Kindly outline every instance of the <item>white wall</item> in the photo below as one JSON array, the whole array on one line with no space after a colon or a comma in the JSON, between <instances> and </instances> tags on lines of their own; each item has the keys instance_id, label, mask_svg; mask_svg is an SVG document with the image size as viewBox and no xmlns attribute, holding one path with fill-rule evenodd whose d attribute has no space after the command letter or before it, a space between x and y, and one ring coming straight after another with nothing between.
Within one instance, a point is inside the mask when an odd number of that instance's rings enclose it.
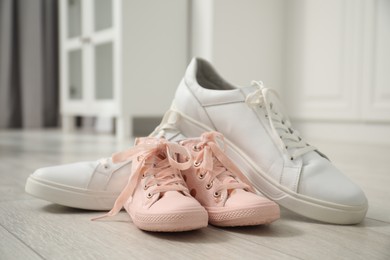
<instances>
[{"instance_id":1,"label":"white wall","mask_svg":"<svg viewBox=\"0 0 390 260\"><path fill-rule=\"evenodd\" d=\"M132 115L139 116L158 116L163 114L169 107L174 95L175 91L188 63L188 54L189 44L188 29L189 25L188 14L188 0L155 1L157 0L138 0L134 1L124 0L124 10L128 10L124 18L123 30L126 30L123 48L124 74L124 81L129 85L125 87L133 89L128 93L132 93L128 100L131 104Z\"/></svg>"},{"instance_id":2,"label":"white wall","mask_svg":"<svg viewBox=\"0 0 390 260\"><path fill-rule=\"evenodd\" d=\"M250 80L262 80L268 85L278 89L282 86L283 59L284 31L284 16L283 12L284 4L284 0L243 0L239 1L233 0L197 0L192 2L192 19L193 23L192 30L192 56L201 56L213 62L219 72L228 80L235 84L243 86L250 84Z\"/></svg>"}]
</instances>

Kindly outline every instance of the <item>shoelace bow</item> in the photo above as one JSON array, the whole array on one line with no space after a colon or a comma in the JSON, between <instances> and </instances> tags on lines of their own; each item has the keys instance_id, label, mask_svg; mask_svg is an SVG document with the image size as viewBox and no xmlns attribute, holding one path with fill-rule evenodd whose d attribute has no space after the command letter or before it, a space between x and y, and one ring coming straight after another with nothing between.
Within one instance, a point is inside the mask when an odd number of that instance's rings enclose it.
<instances>
[{"instance_id":1,"label":"shoelace bow","mask_svg":"<svg viewBox=\"0 0 390 260\"><path fill-rule=\"evenodd\" d=\"M298 157L310 151L316 150L316 148L308 144L301 138L299 133L297 130L293 129L290 121L288 117L274 106L270 99L272 94L272 98L280 99L278 95L275 91L271 89L265 88L261 81L252 81L252 86L256 86L258 89L248 95L245 101L250 107L264 107L266 111L266 117L268 118L270 125L274 132L278 134L282 143L281 144L282 148L287 150L294 149L292 152L289 152L291 160L293 160Z\"/></svg>"},{"instance_id":2,"label":"shoelace bow","mask_svg":"<svg viewBox=\"0 0 390 260\"><path fill-rule=\"evenodd\" d=\"M198 150L199 152L194 162L195 167L199 167L198 174L209 174L209 184L213 185L212 184L214 180L219 177L231 177L236 181L230 182L222 182L219 187L216 188L216 192L220 194L220 191L224 190L239 189L246 189L250 191L255 192L250 182L247 178L230 159L226 156L225 151L225 144L223 135L217 132L208 132L201 135L201 142L194 146L194 149ZM224 145L222 150L217 142L218 138L222 141ZM242 182L238 182L235 177L237 177Z\"/></svg>"},{"instance_id":3,"label":"shoelace bow","mask_svg":"<svg viewBox=\"0 0 390 260\"><path fill-rule=\"evenodd\" d=\"M192 165L192 161L190 160L181 163L176 160L178 155L182 156L186 158L191 158L190 152L184 147L176 143L170 142L162 138L158 140L151 138L151 141L143 143L124 151L117 153L112 156L112 161L115 163L138 160L139 162L137 167L130 176L127 184L118 197L112 209L107 213L101 216L96 217L91 220L95 220L116 215L120 211L127 200L132 197L137 186L142 178L149 178L146 182L147 188L155 186L150 192L150 197L157 193L169 191L178 191L189 192L182 178L176 173L175 169L180 170L188 169Z\"/></svg>"}]
</instances>

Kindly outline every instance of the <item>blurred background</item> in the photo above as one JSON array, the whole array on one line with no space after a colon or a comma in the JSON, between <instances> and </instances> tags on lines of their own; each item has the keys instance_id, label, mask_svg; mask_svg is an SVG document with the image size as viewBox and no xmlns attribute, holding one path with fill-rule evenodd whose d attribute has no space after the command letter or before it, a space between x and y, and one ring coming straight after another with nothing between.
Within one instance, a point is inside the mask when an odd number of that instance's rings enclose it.
<instances>
[{"instance_id":1,"label":"blurred background","mask_svg":"<svg viewBox=\"0 0 390 260\"><path fill-rule=\"evenodd\" d=\"M193 56L200 56L212 62L224 78L240 86L249 85L251 80L262 80L266 86L277 89L296 127L309 139L341 140L351 142L390 143L390 1L384 0L139 0L0 0L0 129L36 129L57 127L69 132L78 128L93 132L113 133L120 138L136 135L147 135L159 122L163 114L168 108L187 65Z\"/></svg>"}]
</instances>

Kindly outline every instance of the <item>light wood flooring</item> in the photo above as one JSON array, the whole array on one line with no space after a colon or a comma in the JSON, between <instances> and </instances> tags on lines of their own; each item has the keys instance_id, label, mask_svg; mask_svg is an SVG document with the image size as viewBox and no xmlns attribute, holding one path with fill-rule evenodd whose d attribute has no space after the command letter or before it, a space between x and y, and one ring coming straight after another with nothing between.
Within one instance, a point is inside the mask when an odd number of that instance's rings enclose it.
<instances>
[{"instance_id":1,"label":"light wood flooring","mask_svg":"<svg viewBox=\"0 0 390 260\"><path fill-rule=\"evenodd\" d=\"M53 204L30 196L24 192L25 179L36 169L40 167L84 160L92 160L109 156L115 151L128 147L131 143L116 143L114 136L79 133L66 135L57 130L45 131L0 131L0 259L237 259L390 259L390 146L367 145L340 143L331 143L323 141L312 142L330 157L334 163L365 190L370 206L366 219L360 225L346 226L332 225L315 222L284 210L280 220L268 226L241 228L218 228L211 226L197 231L171 234L143 232L134 226L124 211L114 220L91 222L90 218L100 213L69 208Z\"/></svg>"}]
</instances>

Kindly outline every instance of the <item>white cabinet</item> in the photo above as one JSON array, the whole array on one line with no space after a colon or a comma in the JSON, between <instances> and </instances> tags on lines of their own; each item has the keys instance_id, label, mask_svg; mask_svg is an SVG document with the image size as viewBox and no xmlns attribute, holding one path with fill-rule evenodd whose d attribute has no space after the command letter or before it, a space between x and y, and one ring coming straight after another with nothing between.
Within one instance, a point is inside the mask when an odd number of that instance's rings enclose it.
<instances>
[{"instance_id":1,"label":"white cabinet","mask_svg":"<svg viewBox=\"0 0 390 260\"><path fill-rule=\"evenodd\" d=\"M170 1L144 0L65 0L60 2L60 59L61 113L63 128L68 131L74 129L74 116L92 116L100 118L115 118L116 135L121 139L132 134L132 119L137 116L160 116L168 109L177 85L183 73L188 60L187 28L188 24L188 1L174 0Z\"/></svg>"},{"instance_id":2,"label":"white cabinet","mask_svg":"<svg viewBox=\"0 0 390 260\"><path fill-rule=\"evenodd\" d=\"M121 1L115 0L68 0L60 2L61 28L60 32L61 74L61 113L64 130L70 130L74 127L74 116L86 116L115 117L117 136L123 136L130 133L130 109L123 100L125 89L120 86L122 76L121 65L121 37L120 33L121 25Z\"/></svg>"}]
</instances>

